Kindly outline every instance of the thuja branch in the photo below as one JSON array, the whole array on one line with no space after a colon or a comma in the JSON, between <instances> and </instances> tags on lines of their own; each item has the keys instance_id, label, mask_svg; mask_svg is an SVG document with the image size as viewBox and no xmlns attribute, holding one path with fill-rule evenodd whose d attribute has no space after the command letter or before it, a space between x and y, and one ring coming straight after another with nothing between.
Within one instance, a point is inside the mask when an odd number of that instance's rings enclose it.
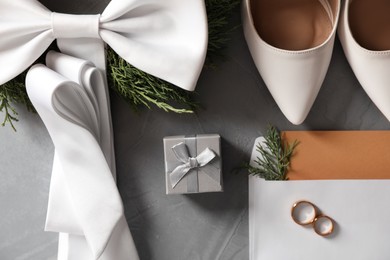
<instances>
[{"instance_id":1,"label":"thuja branch","mask_svg":"<svg viewBox=\"0 0 390 260\"><path fill-rule=\"evenodd\" d=\"M214 66L217 59L223 57L223 51L227 45L230 35L231 31L235 29L235 26L229 26L229 21L234 9L240 4L241 0L205 0L208 20L209 41L208 42L208 51L206 59L206 66Z\"/></svg>"},{"instance_id":2,"label":"thuja branch","mask_svg":"<svg viewBox=\"0 0 390 260\"><path fill-rule=\"evenodd\" d=\"M299 142L296 139L293 143L288 143L282 140L280 133L276 128L270 126L265 137L265 142L256 144L256 150L261 155L257 157L255 161L255 166L250 165L246 163L245 167L250 175L254 175L267 180L288 180L287 174L294 151Z\"/></svg>"},{"instance_id":3,"label":"thuja branch","mask_svg":"<svg viewBox=\"0 0 390 260\"><path fill-rule=\"evenodd\" d=\"M16 103L23 104L29 112L36 112L31 102L28 97L24 83L25 79L26 73L23 73L13 80L1 86L0 87L0 112L4 112L4 117L3 121L0 125L4 126L8 124L12 127L15 132L16 130L14 123L18 121L17 116L18 114L16 110L12 105L12 103Z\"/></svg>"},{"instance_id":4,"label":"thuja branch","mask_svg":"<svg viewBox=\"0 0 390 260\"><path fill-rule=\"evenodd\" d=\"M179 88L169 83L142 71L129 64L115 53L112 49L108 48L107 50L108 72L110 87L127 101L133 108L138 109L140 105L149 108L153 105L167 112L171 111L177 113L192 113L194 108L196 107L196 103L192 99L190 93ZM188 107L186 108L177 108L170 104L171 102Z\"/></svg>"}]
</instances>

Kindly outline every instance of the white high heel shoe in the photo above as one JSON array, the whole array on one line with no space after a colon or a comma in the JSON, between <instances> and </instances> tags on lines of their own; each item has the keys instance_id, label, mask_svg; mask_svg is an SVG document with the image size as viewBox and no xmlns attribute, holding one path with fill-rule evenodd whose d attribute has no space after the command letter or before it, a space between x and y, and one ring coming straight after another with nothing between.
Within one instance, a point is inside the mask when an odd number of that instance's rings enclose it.
<instances>
[{"instance_id":1,"label":"white high heel shoe","mask_svg":"<svg viewBox=\"0 0 390 260\"><path fill-rule=\"evenodd\" d=\"M284 115L294 124L301 124L305 119L317 96L328 69L332 54L340 6L340 0L298 0L294 1L280 0L244 0L242 13L245 38L255 64L270 92Z\"/></svg>"},{"instance_id":2,"label":"white high heel shoe","mask_svg":"<svg viewBox=\"0 0 390 260\"><path fill-rule=\"evenodd\" d=\"M338 31L339 38L343 47L345 55L355 75L365 91L379 109L386 117L390 122L390 21L389 17L390 7L390 1L386 0L346 0L341 15Z\"/></svg>"}]
</instances>

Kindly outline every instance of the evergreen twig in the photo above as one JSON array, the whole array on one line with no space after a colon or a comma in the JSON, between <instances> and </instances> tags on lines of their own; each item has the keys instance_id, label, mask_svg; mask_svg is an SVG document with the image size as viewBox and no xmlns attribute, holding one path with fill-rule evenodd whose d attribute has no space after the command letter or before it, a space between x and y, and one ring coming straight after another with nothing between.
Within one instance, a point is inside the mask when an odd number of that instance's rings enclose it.
<instances>
[{"instance_id":1,"label":"evergreen twig","mask_svg":"<svg viewBox=\"0 0 390 260\"><path fill-rule=\"evenodd\" d=\"M150 109L152 104L167 112L171 111L177 113L192 113L197 104L192 99L190 93L158 78L144 72L132 66L116 54L112 49L108 48L107 51L107 58L109 66L108 77L111 88L128 102L136 111L140 106L144 106ZM180 105L186 106L188 108L177 108L168 103L172 101Z\"/></svg>"},{"instance_id":2,"label":"evergreen twig","mask_svg":"<svg viewBox=\"0 0 390 260\"><path fill-rule=\"evenodd\" d=\"M240 4L241 0L206 0L206 6L208 21L208 29L209 33L208 50L205 65L211 67L215 67L215 62L223 56L223 51L226 47L229 40L230 33L238 26L234 26L230 29L228 25L229 23L230 17L234 9Z\"/></svg>"},{"instance_id":3,"label":"evergreen twig","mask_svg":"<svg viewBox=\"0 0 390 260\"><path fill-rule=\"evenodd\" d=\"M256 144L256 150L261 154L255 159L256 166L252 166L247 164L243 167L247 169L249 174L252 175L257 176L266 180L288 180L287 174L289 167L291 158L293 155L295 148L300 143L296 140L292 143L287 143L283 141L279 132L275 127L270 126L265 137L265 140L262 145L261 143Z\"/></svg>"},{"instance_id":4,"label":"evergreen twig","mask_svg":"<svg viewBox=\"0 0 390 260\"><path fill-rule=\"evenodd\" d=\"M18 103L24 105L29 112L36 112L31 102L28 97L25 86L24 81L25 81L26 73L23 73L17 77L13 80L1 86L0 87L0 112L4 112L4 118L1 126L8 124L12 127L15 132L16 130L14 123L18 121L17 117L18 113L11 103Z\"/></svg>"}]
</instances>

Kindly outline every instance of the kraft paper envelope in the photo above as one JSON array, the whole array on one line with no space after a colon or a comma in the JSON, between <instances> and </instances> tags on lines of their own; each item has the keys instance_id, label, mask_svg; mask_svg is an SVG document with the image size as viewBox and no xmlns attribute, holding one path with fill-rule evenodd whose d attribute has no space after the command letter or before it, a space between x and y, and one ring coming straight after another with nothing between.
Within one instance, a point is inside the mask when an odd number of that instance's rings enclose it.
<instances>
[{"instance_id":1,"label":"kraft paper envelope","mask_svg":"<svg viewBox=\"0 0 390 260\"><path fill-rule=\"evenodd\" d=\"M249 220L250 260L327 260L331 259L378 260L390 260L390 227L388 223L390 218L390 180L383 180L387 175L376 173L377 169L385 169L389 166L381 165L377 166L372 164L373 170L364 172L371 167L363 165L368 157L380 164L387 164L387 157L379 154L375 157L370 152L376 153L375 149L384 151L389 150L381 141L381 137L385 137L387 132L364 132L373 139L364 141L360 138L356 143L345 141L354 139L345 132L317 132L311 135L312 132L287 132L286 137L300 140L300 150L293 159L294 170L303 169L305 175L291 175L291 181L266 181L257 177L249 177ZM328 237L322 237L316 234L312 228L298 225L291 218L290 211L293 204L300 200L307 200L315 204L321 212L333 218L336 222L334 233ZM299 158L310 151L302 144L311 142L312 138L316 141L315 151L323 151L317 155L330 156L328 160L316 161L316 154L308 154L309 158ZM357 165L351 165L352 161L343 161L337 158L348 152L346 156L353 161L358 160ZM254 161L259 154L255 145L252 153L251 164L255 166ZM339 178L338 180L296 180L304 176L312 179ZM350 132L355 137L362 137L364 133ZM335 145L337 150L334 155L329 149ZM382 180L367 180L371 177L382 178ZM357 151L347 152L352 146ZM255 143L262 142L263 138L258 138ZM316 138L323 133L323 139ZM343 179L354 178L354 180L339 180ZM366 180L355 180L362 177ZM336 172L327 174L329 170ZM337 139L338 135L345 138ZM365 142L369 147L362 146ZM308 166L316 168L309 170ZM340 140L339 144L334 140Z\"/></svg>"},{"instance_id":2,"label":"kraft paper envelope","mask_svg":"<svg viewBox=\"0 0 390 260\"><path fill-rule=\"evenodd\" d=\"M291 160L291 167L288 173L289 180L330 179L390 179L390 131L286 131L282 133L282 139L288 142L299 141L299 145L295 148L295 154Z\"/></svg>"}]
</instances>

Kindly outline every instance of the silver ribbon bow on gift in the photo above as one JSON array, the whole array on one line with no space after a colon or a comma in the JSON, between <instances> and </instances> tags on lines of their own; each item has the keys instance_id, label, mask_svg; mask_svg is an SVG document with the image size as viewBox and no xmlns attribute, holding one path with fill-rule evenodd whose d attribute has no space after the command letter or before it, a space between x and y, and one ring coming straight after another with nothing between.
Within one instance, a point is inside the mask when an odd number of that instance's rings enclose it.
<instances>
[{"instance_id":1,"label":"silver ribbon bow on gift","mask_svg":"<svg viewBox=\"0 0 390 260\"><path fill-rule=\"evenodd\" d=\"M170 174L170 178L172 187L173 188L183 179L190 170L205 166L214 159L216 155L211 149L207 148L203 150L200 154L195 157L190 157L186 144L182 142L172 147L173 152L178 160L183 163L175 168Z\"/></svg>"}]
</instances>

